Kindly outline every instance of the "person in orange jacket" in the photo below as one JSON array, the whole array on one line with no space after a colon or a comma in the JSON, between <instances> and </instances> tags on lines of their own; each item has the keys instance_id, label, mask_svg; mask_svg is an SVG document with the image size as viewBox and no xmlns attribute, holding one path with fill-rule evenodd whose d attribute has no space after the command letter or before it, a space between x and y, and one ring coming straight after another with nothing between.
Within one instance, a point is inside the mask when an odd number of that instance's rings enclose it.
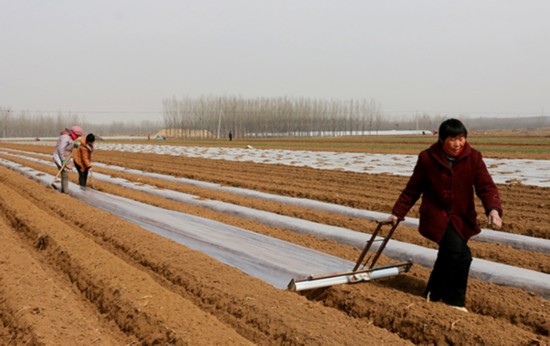
<instances>
[{"instance_id":1,"label":"person in orange jacket","mask_svg":"<svg viewBox=\"0 0 550 346\"><path fill-rule=\"evenodd\" d=\"M79 175L79 184L81 189L85 189L87 184L87 180L88 174L92 167L91 160L94 149L95 135L92 133L90 133L86 136L81 138L81 145L78 147L73 159L74 163Z\"/></svg>"}]
</instances>

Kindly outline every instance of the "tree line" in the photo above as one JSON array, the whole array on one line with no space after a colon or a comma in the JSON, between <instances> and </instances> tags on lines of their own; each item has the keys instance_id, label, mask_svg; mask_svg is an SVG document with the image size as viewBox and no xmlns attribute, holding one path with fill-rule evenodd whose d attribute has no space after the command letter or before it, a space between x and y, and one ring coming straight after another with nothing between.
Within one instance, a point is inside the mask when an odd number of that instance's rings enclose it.
<instances>
[{"instance_id":1,"label":"tree line","mask_svg":"<svg viewBox=\"0 0 550 346\"><path fill-rule=\"evenodd\" d=\"M80 125L87 133L92 132L96 134L104 136L113 135L144 135L157 132L163 127L162 121L152 121L130 122L114 121L108 124L95 124L85 121L83 117L77 114L67 114L59 113L55 115L21 111L22 112L14 112L10 108L0 107L0 138L17 137L54 137L58 135L62 129L69 128L74 125Z\"/></svg>"},{"instance_id":2,"label":"tree line","mask_svg":"<svg viewBox=\"0 0 550 346\"><path fill-rule=\"evenodd\" d=\"M6 107L0 107L0 138L15 137L50 137L58 135L62 129L77 124L85 130L102 136L117 135L152 135L163 129L169 137L202 138L226 138L230 131L234 138L257 137L329 136L374 134L378 131L397 130L437 130L441 122L450 116L442 114L418 113L398 117L384 113L380 104L373 100L328 100L286 97L253 99L231 96L202 96L197 98L187 97L177 98L173 97L162 100L162 120L134 122L114 121L108 124L95 124L85 121L83 117L77 114L46 114L21 111L15 112ZM487 117L472 118L467 115L454 116L460 119L472 130L550 128L550 117L544 115L533 117L509 118Z\"/></svg>"},{"instance_id":3,"label":"tree line","mask_svg":"<svg viewBox=\"0 0 550 346\"><path fill-rule=\"evenodd\" d=\"M164 124L166 128L177 129L184 137L199 133L203 136L219 138L226 135L230 132L236 137L310 136L331 135L366 134L381 130L384 125L384 117L380 104L373 100L351 100L347 101L284 97L272 98L257 98L253 99L231 96L204 96L196 98L188 97L176 98L174 97L162 100Z\"/></svg>"},{"instance_id":4,"label":"tree line","mask_svg":"<svg viewBox=\"0 0 550 346\"><path fill-rule=\"evenodd\" d=\"M550 117L543 115L539 116L504 118L494 115L474 118L467 114L455 114L416 112L407 115L397 116L383 112L381 104L374 100L334 100L288 97L264 98L247 98L232 96L203 96L197 97L166 98L162 101L164 125L166 129L172 129L175 136L188 137L204 137L215 138L226 137L230 131L233 137L273 137L362 135L375 134L379 131L400 130L436 131L443 120L451 117L461 119L470 130L510 129L533 129L550 127Z\"/></svg>"}]
</instances>

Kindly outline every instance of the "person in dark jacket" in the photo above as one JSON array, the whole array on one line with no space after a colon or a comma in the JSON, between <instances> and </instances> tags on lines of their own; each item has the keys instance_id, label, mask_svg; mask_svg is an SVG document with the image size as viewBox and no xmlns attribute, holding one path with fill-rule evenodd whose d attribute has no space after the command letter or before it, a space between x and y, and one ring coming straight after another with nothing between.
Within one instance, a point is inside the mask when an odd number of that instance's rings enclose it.
<instances>
[{"instance_id":1,"label":"person in dark jacket","mask_svg":"<svg viewBox=\"0 0 550 346\"><path fill-rule=\"evenodd\" d=\"M76 154L73 158L74 163L79 175L79 184L82 189L86 189L88 174L92 168L92 154L94 150L95 135L93 133L89 133L86 137L82 136L80 145L77 149Z\"/></svg>"},{"instance_id":2,"label":"person in dark jacket","mask_svg":"<svg viewBox=\"0 0 550 346\"><path fill-rule=\"evenodd\" d=\"M419 232L425 237L439 244L438 254L424 294L429 301L440 301L466 312L465 302L467 283L472 257L467 243L470 238L481 231L477 218L474 201L474 193L480 198L490 225L497 230L502 226L502 209L498 190L487 169L480 152L471 147L467 141L467 129L458 119L449 119L440 124L438 141L420 153L412 175L392 208L392 215L388 218L395 223L399 220L403 220L408 212L422 195L422 200L420 208Z\"/></svg>"}]
</instances>

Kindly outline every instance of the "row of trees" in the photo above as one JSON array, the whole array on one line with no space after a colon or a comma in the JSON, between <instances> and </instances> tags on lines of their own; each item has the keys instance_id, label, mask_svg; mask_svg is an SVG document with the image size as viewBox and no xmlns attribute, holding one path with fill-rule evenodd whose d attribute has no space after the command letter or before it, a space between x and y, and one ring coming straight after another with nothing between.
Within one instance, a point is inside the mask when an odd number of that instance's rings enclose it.
<instances>
[{"instance_id":1,"label":"row of trees","mask_svg":"<svg viewBox=\"0 0 550 346\"><path fill-rule=\"evenodd\" d=\"M420 114L408 119L394 120L383 114L380 104L373 100L353 100L345 101L298 98L270 98L248 99L236 97L225 97L206 96L197 98L184 97L180 99L173 98L163 100L163 121L151 121L131 122L114 121L109 124L95 124L86 122L84 118L77 114L44 114L21 111L17 113L5 107L0 107L0 138L13 137L51 137L57 135L61 129L77 124L83 127L86 132L93 132L104 136L113 135L143 135L154 134L163 128L167 130L163 133L171 137L210 138L225 137L230 131L234 137L326 136L367 134L382 130L409 130L413 129L432 130L436 128L443 117L426 114Z\"/></svg>"},{"instance_id":2,"label":"row of trees","mask_svg":"<svg viewBox=\"0 0 550 346\"><path fill-rule=\"evenodd\" d=\"M373 100L352 100L346 101L297 98L267 98L247 99L239 97L219 96L204 96L198 98L184 97L180 99L172 98L163 100L163 116L165 127L171 129L176 129L184 136L203 130L202 135L219 138L230 132L237 137L301 136L364 134L381 130L384 124L384 118L380 104Z\"/></svg>"},{"instance_id":3,"label":"row of trees","mask_svg":"<svg viewBox=\"0 0 550 346\"><path fill-rule=\"evenodd\" d=\"M77 115L62 115L52 116L37 114L29 114L25 112L15 113L8 108L0 108L0 137L30 137L51 135L58 133L63 128L69 126L68 124L80 124L80 117Z\"/></svg>"},{"instance_id":4,"label":"row of trees","mask_svg":"<svg viewBox=\"0 0 550 346\"><path fill-rule=\"evenodd\" d=\"M154 133L162 129L163 125L161 121L124 122L116 121L106 124L93 124L85 121L83 117L76 114L65 114L59 113L55 115L47 114L24 112L15 113L8 108L0 107L0 138L15 137L52 137L58 135L62 129L77 124L81 126L86 132L91 132L105 136L108 135L129 135Z\"/></svg>"},{"instance_id":5,"label":"row of trees","mask_svg":"<svg viewBox=\"0 0 550 346\"><path fill-rule=\"evenodd\" d=\"M366 134L381 130L436 129L442 117L423 114L407 119L396 121L384 116L378 103L372 100L353 101L334 101L284 98L264 99L245 99L233 97L200 97L202 98L163 99L163 121L152 121L130 122L115 121L108 124L95 124L87 122L81 115L58 113L54 115L21 111L17 113L5 107L0 107L0 138L15 137L53 137L62 129L77 124L83 127L86 132L93 132L104 136L113 135L142 135L153 134L164 128L169 136L182 137L224 137L231 131L234 137L305 136Z\"/></svg>"},{"instance_id":6,"label":"row of trees","mask_svg":"<svg viewBox=\"0 0 550 346\"><path fill-rule=\"evenodd\" d=\"M246 99L241 97L220 96L204 96L196 98L189 97L164 99L162 103L163 109L163 120L153 121L129 122L115 121L108 124L94 124L86 122L84 117L74 114L45 114L25 112L16 112L4 107L0 107L0 138L13 137L51 137L57 135L61 129L77 124L81 125L86 132L93 132L102 136L117 135L143 135L154 134L163 129L167 129L163 133L169 137L212 138L226 137L230 131L234 137L326 136L371 134L383 130L436 130L441 122L449 117L441 114L418 113L399 117L384 114L379 103L373 100L325 100L287 97ZM471 118L466 115L459 115L468 128L474 130L550 127L550 117L546 116L513 119L507 118Z\"/></svg>"}]
</instances>

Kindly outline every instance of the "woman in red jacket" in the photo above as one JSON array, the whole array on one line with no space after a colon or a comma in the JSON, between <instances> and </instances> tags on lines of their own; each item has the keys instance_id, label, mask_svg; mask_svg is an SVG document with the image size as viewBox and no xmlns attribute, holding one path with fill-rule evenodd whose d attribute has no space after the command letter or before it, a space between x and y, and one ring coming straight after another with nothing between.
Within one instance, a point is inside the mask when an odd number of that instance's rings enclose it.
<instances>
[{"instance_id":1,"label":"woman in red jacket","mask_svg":"<svg viewBox=\"0 0 550 346\"><path fill-rule=\"evenodd\" d=\"M388 218L394 222L403 220L408 212L421 196L419 230L421 234L439 245L439 251L425 291L426 298L430 301L440 301L466 312L465 299L468 276L472 257L467 242L472 236L480 232L474 201L474 192L480 199L491 224L496 230L502 227L502 209L498 191L483 161L481 153L470 146L467 142L467 129L458 119L448 119L439 126L439 141L420 153L412 175L392 209L392 215Z\"/></svg>"}]
</instances>

